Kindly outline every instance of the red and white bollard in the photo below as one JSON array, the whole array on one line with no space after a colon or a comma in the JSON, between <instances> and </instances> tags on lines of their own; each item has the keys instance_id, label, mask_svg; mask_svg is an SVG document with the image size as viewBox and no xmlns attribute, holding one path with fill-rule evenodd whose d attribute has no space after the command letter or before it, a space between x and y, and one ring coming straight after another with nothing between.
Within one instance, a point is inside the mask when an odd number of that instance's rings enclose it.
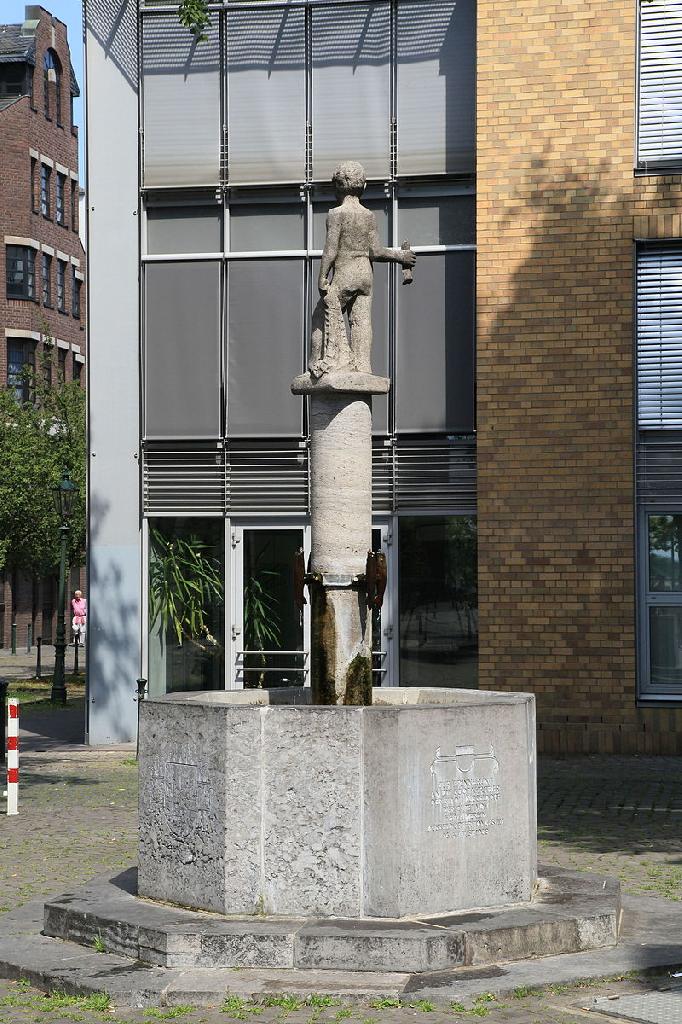
<instances>
[{"instance_id":1,"label":"red and white bollard","mask_svg":"<svg viewBox=\"0 0 682 1024\"><path fill-rule=\"evenodd\" d=\"M8 702L7 745L7 815L18 815L18 789L19 767L19 701L11 697Z\"/></svg>"}]
</instances>

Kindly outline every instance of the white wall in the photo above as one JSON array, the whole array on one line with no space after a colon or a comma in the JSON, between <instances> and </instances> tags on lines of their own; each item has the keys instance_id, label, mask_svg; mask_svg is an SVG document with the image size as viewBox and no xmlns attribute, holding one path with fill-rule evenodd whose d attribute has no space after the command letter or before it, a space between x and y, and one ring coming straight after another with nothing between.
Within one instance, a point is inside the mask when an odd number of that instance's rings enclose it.
<instances>
[{"instance_id":1,"label":"white wall","mask_svg":"<svg viewBox=\"0 0 682 1024\"><path fill-rule=\"evenodd\" d=\"M86 34L86 77L88 250L89 478L89 620L88 643L89 697L89 743L106 744L135 740L137 708L134 698L140 667L140 584L139 383L138 166L137 132L138 124L136 3L131 0L85 0Z\"/></svg>"}]
</instances>

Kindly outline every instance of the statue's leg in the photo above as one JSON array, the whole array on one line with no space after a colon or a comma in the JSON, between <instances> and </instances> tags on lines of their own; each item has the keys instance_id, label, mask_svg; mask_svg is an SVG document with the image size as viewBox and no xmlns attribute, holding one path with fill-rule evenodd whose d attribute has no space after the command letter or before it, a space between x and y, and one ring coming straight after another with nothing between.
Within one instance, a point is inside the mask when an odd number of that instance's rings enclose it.
<instances>
[{"instance_id":1,"label":"statue's leg","mask_svg":"<svg viewBox=\"0 0 682 1024\"><path fill-rule=\"evenodd\" d=\"M350 353L344 317L344 310L348 303L348 296L345 291L337 288L332 284L325 298L327 313L325 339L325 361L329 364L329 368L338 369L348 367L350 363Z\"/></svg>"},{"instance_id":2,"label":"statue's leg","mask_svg":"<svg viewBox=\"0 0 682 1024\"><path fill-rule=\"evenodd\" d=\"M310 355L308 367L313 376L317 377L321 376L324 370L322 363L324 354L325 332L327 309L324 297L321 297L316 305L312 315L312 326L310 350Z\"/></svg>"},{"instance_id":3,"label":"statue's leg","mask_svg":"<svg viewBox=\"0 0 682 1024\"><path fill-rule=\"evenodd\" d=\"M372 339L371 308L372 300L371 295L358 293L349 306L349 320L351 328L351 357L354 368L360 372L371 373L371 353Z\"/></svg>"}]
</instances>

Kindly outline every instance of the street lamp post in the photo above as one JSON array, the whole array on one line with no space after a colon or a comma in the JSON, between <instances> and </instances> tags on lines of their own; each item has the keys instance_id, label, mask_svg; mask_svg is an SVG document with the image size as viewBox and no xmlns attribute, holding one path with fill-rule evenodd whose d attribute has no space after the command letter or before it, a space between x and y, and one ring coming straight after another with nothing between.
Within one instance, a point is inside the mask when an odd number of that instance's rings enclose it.
<instances>
[{"instance_id":1,"label":"street lamp post","mask_svg":"<svg viewBox=\"0 0 682 1024\"><path fill-rule=\"evenodd\" d=\"M51 701L66 704L65 667L65 652L66 646L64 605L65 601L65 588L67 535L69 531L69 523L75 487L67 472L64 472L60 483L52 489L56 508L61 521L60 530L60 541L61 545L58 595L57 626L55 642L55 663L51 696Z\"/></svg>"}]
</instances>

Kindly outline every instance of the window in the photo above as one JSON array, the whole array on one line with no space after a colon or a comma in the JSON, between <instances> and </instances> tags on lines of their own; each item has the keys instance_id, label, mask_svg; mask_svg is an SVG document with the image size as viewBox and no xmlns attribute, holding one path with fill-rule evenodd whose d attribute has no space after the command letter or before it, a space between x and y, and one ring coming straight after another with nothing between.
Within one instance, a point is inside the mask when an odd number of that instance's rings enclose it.
<instances>
[{"instance_id":1,"label":"window","mask_svg":"<svg viewBox=\"0 0 682 1024\"><path fill-rule=\"evenodd\" d=\"M388 4L362 3L312 8L312 61L313 107L312 115L313 177L317 180L329 180L335 166L351 152L363 165L369 178L386 178L390 172L390 12Z\"/></svg>"},{"instance_id":2,"label":"window","mask_svg":"<svg viewBox=\"0 0 682 1024\"><path fill-rule=\"evenodd\" d=\"M644 699L679 699L682 695L682 493L680 468L682 456L682 317L680 313L682 292L682 247L678 244L653 244L640 247L637 253L636 336L638 430L636 454L636 477L640 535L638 564L639 676L639 696Z\"/></svg>"},{"instance_id":3,"label":"window","mask_svg":"<svg viewBox=\"0 0 682 1024\"><path fill-rule=\"evenodd\" d=\"M72 231L77 232L78 230L78 205L79 199L77 182L72 179L71 182L71 227Z\"/></svg>"},{"instance_id":4,"label":"window","mask_svg":"<svg viewBox=\"0 0 682 1024\"><path fill-rule=\"evenodd\" d=\"M206 438L220 436L221 424L220 294L221 267L217 261L194 262L152 263L145 267L145 425L147 436L155 438Z\"/></svg>"},{"instance_id":5,"label":"window","mask_svg":"<svg viewBox=\"0 0 682 1024\"><path fill-rule=\"evenodd\" d=\"M45 116L51 119L51 105L50 101L51 85L54 84L55 90L55 108L57 124L61 125L62 121L62 81L61 62L53 49L47 49L43 62L44 108Z\"/></svg>"},{"instance_id":6,"label":"window","mask_svg":"<svg viewBox=\"0 0 682 1024\"><path fill-rule=\"evenodd\" d=\"M81 304L80 300L81 292L81 282L78 278L76 268L72 266L72 314L74 318L80 319L80 312Z\"/></svg>"},{"instance_id":7,"label":"window","mask_svg":"<svg viewBox=\"0 0 682 1024\"><path fill-rule=\"evenodd\" d=\"M149 586L150 590L149 653L149 693L154 696L173 691L224 689L225 684L224 640L225 632L224 578L225 574L224 520L212 518L166 518L149 520ZM202 594L201 611L191 597L184 603L167 590L166 581L179 571L186 572L188 592L193 583ZM178 628L182 637L178 641Z\"/></svg>"},{"instance_id":8,"label":"window","mask_svg":"<svg viewBox=\"0 0 682 1024\"><path fill-rule=\"evenodd\" d=\"M57 260L57 308L59 312L66 312L65 270L66 264L61 260Z\"/></svg>"},{"instance_id":9,"label":"window","mask_svg":"<svg viewBox=\"0 0 682 1024\"><path fill-rule=\"evenodd\" d=\"M478 646L477 539L476 519L472 516L400 516L399 521L399 549L400 682L402 686L450 686L476 688L477 684Z\"/></svg>"},{"instance_id":10,"label":"window","mask_svg":"<svg viewBox=\"0 0 682 1024\"><path fill-rule=\"evenodd\" d=\"M44 383L48 388L52 386L53 378L53 345L44 344L42 356L42 367Z\"/></svg>"},{"instance_id":11,"label":"window","mask_svg":"<svg viewBox=\"0 0 682 1024\"><path fill-rule=\"evenodd\" d=\"M66 372L67 350L60 347L58 349L58 379L62 384L66 379Z\"/></svg>"},{"instance_id":12,"label":"window","mask_svg":"<svg viewBox=\"0 0 682 1024\"><path fill-rule=\"evenodd\" d=\"M80 387L82 384L82 376L83 362L77 361L74 357L73 366L73 379Z\"/></svg>"},{"instance_id":13,"label":"window","mask_svg":"<svg viewBox=\"0 0 682 1024\"><path fill-rule=\"evenodd\" d=\"M220 48L218 18L213 17L206 33L208 38L199 45L185 29L161 15L144 17L142 26L143 46L144 102L144 179L146 185L206 185L218 183L220 179L221 111Z\"/></svg>"},{"instance_id":14,"label":"window","mask_svg":"<svg viewBox=\"0 0 682 1024\"><path fill-rule=\"evenodd\" d=\"M475 81L476 15L475 4L466 0L432 0L427 5L420 0L402 0L397 9L397 168L399 175L469 172L474 170L475 134Z\"/></svg>"},{"instance_id":15,"label":"window","mask_svg":"<svg viewBox=\"0 0 682 1024\"><path fill-rule=\"evenodd\" d=\"M396 341L396 367L395 376L396 428L398 432L469 433L474 429L474 360L475 338L474 288L475 276L474 253L470 251L451 251L443 253L422 253L419 258L419 272L409 290L401 288L398 293L398 325ZM420 324L429 323L429 328L418 347L413 340L420 335Z\"/></svg>"},{"instance_id":16,"label":"window","mask_svg":"<svg viewBox=\"0 0 682 1024\"><path fill-rule=\"evenodd\" d=\"M31 401L30 372L35 368L35 343L27 339L7 339L7 386L15 391L17 398L23 402Z\"/></svg>"},{"instance_id":17,"label":"window","mask_svg":"<svg viewBox=\"0 0 682 1024\"><path fill-rule=\"evenodd\" d=\"M682 0L640 0L639 92L638 101L638 165L647 169L663 168L682 164L682 78L678 72L682 63Z\"/></svg>"},{"instance_id":18,"label":"window","mask_svg":"<svg viewBox=\"0 0 682 1024\"><path fill-rule=\"evenodd\" d=\"M637 355L637 388L638 422L640 429L682 429L682 318L680 314L680 304L682 300L682 247L673 245L641 247L637 255L637 298L636 307Z\"/></svg>"},{"instance_id":19,"label":"window","mask_svg":"<svg viewBox=\"0 0 682 1024\"><path fill-rule=\"evenodd\" d=\"M476 0L400 0L392 3L364 0L319 3L311 0L304 4L259 5L258 10L227 2L212 20L207 39L200 47L167 15L151 12L142 18L144 185L209 186L223 179L234 185L328 181L335 164L350 156L361 161L370 179L385 180L395 177L474 173L475 159L475 96Z\"/></svg>"},{"instance_id":20,"label":"window","mask_svg":"<svg viewBox=\"0 0 682 1024\"><path fill-rule=\"evenodd\" d=\"M291 394L288 387L282 388L278 382L289 381L302 371L303 291L303 259L254 259L231 261L228 266L228 287L230 298L228 318L228 346L229 356L227 410L228 430L231 435L300 435L302 427L302 404L300 398ZM277 322L278 344L274 348L269 342L268 323ZM270 372L265 376L258 369L267 363Z\"/></svg>"},{"instance_id":21,"label":"window","mask_svg":"<svg viewBox=\"0 0 682 1024\"><path fill-rule=\"evenodd\" d=\"M56 222L61 225L66 225L65 214L65 176L58 172L56 178Z\"/></svg>"},{"instance_id":22,"label":"window","mask_svg":"<svg viewBox=\"0 0 682 1024\"><path fill-rule=\"evenodd\" d=\"M41 270L42 282L42 302L45 307L52 307L51 277L52 271L52 257L44 253L42 255L42 266Z\"/></svg>"},{"instance_id":23,"label":"window","mask_svg":"<svg viewBox=\"0 0 682 1024\"><path fill-rule=\"evenodd\" d=\"M222 252L221 228L222 210L219 206L190 205L186 206L169 206L149 207L147 213L147 252L151 254L166 254L215 253Z\"/></svg>"},{"instance_id":24,"label":"window","mask_svg":"<svg viewBox=\"0 0 682 1024\"><path fill-rule=\"evenodd\" d=\"M37 164L37 160L31 156L30 161L30 184L31 206L32 212L37 213L39 212L37 200L36 178Z\"/></svg>"},{"instance_id":25,"label":"window","mask_svg":"<svg viewBox=\"0 0 682 1024\"><path fill-rule=\"evenodd\" d=\"M232 182L249 182L303 180L305 175L306 101L305 9L291 7L286 9L240 10L227 12L228 117L230 125L229 176Z\"/></svg>"},{"instance_id":26,"label":"window","mask_svg":"<svg viewBox=\"0 0 682 1024\"><path fill-rule=\"evenodd\" d=\"M682 511L665 513L657 511L644 513L642 525L643 542L640 569L643 580L640 614L640 664L641 670L640 689L642 697L676 698L682 695Z\"/></svg>"},{"instance_id":27,"label":"window","mask_svg":"<svg viewBox=\"0 0 682 1024\"><path fill-rule=\"evenodd\" d=\"M50 194L51 170L46 164L41 164L41 213L46 219L51 219L51 199Z\"/></svg>"},{"instance_id":28,"label":"window","mask_svg":"<svg viewBox=\"0 0 682 1024\"><path fill-rule=\"evenodd\" d=\"M7 297L15 299L27 299L35 301L35 251L29 247L13 246L6 246L6 269Z\"/></svg>"},{"instance_id":29,"label":"window","mask_svg":"<svg viewBox=\"0 0 682 1024\"><path fill-rule=\"evenodd\" d=\"M26 94L27 65L22 62L13 62L9 63L0 63L0 98L12 98L21 96Z\"/></svg>"}]
</instances>

